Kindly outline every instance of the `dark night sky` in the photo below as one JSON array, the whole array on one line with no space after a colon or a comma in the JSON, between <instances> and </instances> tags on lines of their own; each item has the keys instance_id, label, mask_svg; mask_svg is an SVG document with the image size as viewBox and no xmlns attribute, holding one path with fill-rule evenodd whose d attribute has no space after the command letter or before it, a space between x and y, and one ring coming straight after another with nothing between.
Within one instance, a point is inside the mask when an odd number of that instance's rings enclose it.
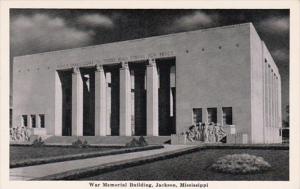
<instances>
[{"instance_id":1,"label":"dark night sky","mask_svg":"<svg viewBox=\"0 0 300 189\"><path fill-rule=\"evenodd\" d=\"M10 43L11 57L28 54L79 47L132 39L141 38L152 36L212 27L250 22L252 22L257 30L261 38L265 42L273 57L279 69L282 79L282 94L283 112L289 101L289 10L273 9L258 9L252 10L242 9L209 9L211 10L203 9L199 10L193 9L167 9L159 10L155 9L139 10L121 9L117 10L101 9L96 10L90 9L11 9L10 16L10 31L11 39Z\"/></svg>"}]
</instances>

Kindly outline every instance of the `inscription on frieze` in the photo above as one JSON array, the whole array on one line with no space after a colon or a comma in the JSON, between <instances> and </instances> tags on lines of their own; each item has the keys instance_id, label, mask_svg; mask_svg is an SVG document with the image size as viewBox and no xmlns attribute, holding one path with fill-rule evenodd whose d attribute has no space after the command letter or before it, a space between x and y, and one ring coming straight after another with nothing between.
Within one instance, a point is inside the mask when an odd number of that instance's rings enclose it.
<instances>
[{"instance_id":1,"label":"inscription on frieze","mask_svg":"<svg viewBox=\"0 0 300 189\"><path fill-rule=\"evenodd\" d=\"M91 61L88 62L78 63L70 63L56 65L58 66L56 67L61 69L62 68L69 68L81 66L87 66L95 64Z\"/></svg>"},{"instance_id":2,"label":"inscription on frieze","mask_svg":"<svg viewBox=\"0 0 300 189\"><path fill-rule=\"evenodd\" d=\"M154 52L146 54L141 54L126 56L115 57L105 58L101 61L106 64L112 63L125 62L135 61L144 60L150 59L157 58L171 57L175 55L174 51L163 51L161 52ZM66 68L70 68L80 66L87 66L92 65L95 63L92 61L88 61L90 62L80 63L70 63L56 65L58 69Z\"/></svg>"},{"instance_id":3,"label":"inscription on frieze","mask_svg":"<svg viewBox=\"0 0 300 189\"><path fill-rule=\"evenodd\" d=\"M115 57L103 59L103 62L106 63L113 63L125 61L131 61L146 60L152 58L161 58L174 56L174 51L163 51L161 52L157 52L149 53L145 55L141 54L135 55L126 56L122 57Z\"/></svg>"}]
</instances>

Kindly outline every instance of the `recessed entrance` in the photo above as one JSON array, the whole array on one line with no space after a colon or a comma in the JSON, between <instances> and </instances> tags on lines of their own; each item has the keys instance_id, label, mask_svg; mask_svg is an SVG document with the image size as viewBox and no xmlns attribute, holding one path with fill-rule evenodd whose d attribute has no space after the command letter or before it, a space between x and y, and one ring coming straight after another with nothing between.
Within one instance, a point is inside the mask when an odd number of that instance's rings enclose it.
<instances>
[{"instance_id":1,"label":"recessed entrance","mask_svg":"<svg viewBox=\"0 0 300 189\"><path fill-rule=\"evenodd\" d=\"M175 73L175 58L169 58L167 59L159 59L157 60L157 64L159 72L159 92L158 90L159 98L159 135L162 136L168 136L176 132L175 123L176 111L175 113L176 107L176 100Z\"/></svg>"},{"instance_id":2,"label":"recessed entrance","mask_svg":"<svg viewBox=\"0 0 300 189\"><path fill-rule=\"evenodd\" d=\"M86 136L94 136L95 134L95 85L95 68L83 68L85 69L81 69L81 73L83 85L83 135Z\"/></svg>"},{"instance_id":3,"label":"recessed entrance","mask_svg":"<svg viewBox=\"0 0 300 189\"><path fill-rule=\"evenodd\" d=\"M72 128L71 124L72 120L72 72L71 70L68 70L64 71L58 71L58 73L60 80L61 84L62 100L62 136L71 136L72 134Z\"/></svg>"}]
</instances>

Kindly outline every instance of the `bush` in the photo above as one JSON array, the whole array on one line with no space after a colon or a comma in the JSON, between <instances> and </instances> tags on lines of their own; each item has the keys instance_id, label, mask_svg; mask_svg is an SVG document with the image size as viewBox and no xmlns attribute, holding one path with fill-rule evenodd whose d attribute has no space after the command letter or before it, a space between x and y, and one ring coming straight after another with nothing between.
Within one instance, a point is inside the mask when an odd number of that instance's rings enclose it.
<instances>
[{"instance_id":1,"label":"bush","mask_svg":"<svg viewBox=\"0 0 300 189\"><path fill-rule=\"evenodd\" d=\"M126 143L126 145L124 146L129 147L140 147L147 146L148 144L144 137L142 136L140 136L138 140L135 138L133 138L130 142Z\"/></svg>"},{"instance_id":2,"label":"bush","mask_svg":"<svg viewBox=\"0 0 300 189\"><path fill-rule=\"evenodd\" d=\"M147 146L148 144L148 143L143 136L140 136L138 141L141 146Z\"/></svg>"},{"instance_id":3,"label":"bush","mask_svg":"<svg viewBox=\"0 0 300 189\"><path fill-rule=\"evenodd\" d=\"M83 141L78 138L76 141L72 142L72 147L81 148L85 148L89 147L89 145L87 141L85 140Z\"/></svg>"},{"instance_id":4,"label":"bush","mask_svg":"<svg viewBox=\"0 0 300 189\"><path fill-rule=\"evenodd\" d=\"M39 147L44 146L44 142L40 136L39 138L35 139L32 144L33 147Z\"/></svg>"},{"instance_id":5,"label":"bush","mask_svg":"<svg viewBox=\"0 0 300 189\"><path fill-rule=\"evenodd\" d=\"M266 171L270 169L271 167L269 163L265 161L262 157L258 157L253 155L245 154L235 154L231 155L227 155L222 157L218 159L216 163L214 163L211 167L214 171L233 174L245 174L256 173Z\"/></svg>"}]
</instances>

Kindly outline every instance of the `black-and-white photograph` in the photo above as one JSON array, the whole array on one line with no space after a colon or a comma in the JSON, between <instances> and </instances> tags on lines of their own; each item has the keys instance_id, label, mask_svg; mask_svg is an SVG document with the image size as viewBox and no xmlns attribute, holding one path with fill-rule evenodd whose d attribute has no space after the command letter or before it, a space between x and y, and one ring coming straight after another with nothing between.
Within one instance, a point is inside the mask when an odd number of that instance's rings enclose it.
<instances>
[{"instance_id":1,"label":"black-and-white photograph","mask_svg":"<svg viewBox=\"0 0 300 189\"><path fill-rule=\"evenodd\" d=\"M89 181L89 188L98 187L108 188L121 187L144 188L162 188L166 187L183 188L208 188L208 181L290 181L290 128L300 125L290 125L289 111L290 97L290 9L157 9L124 9L93 8L89 9L67 8L9 8L9 126L9 181Z\"/></svg>"}]
</instances>

